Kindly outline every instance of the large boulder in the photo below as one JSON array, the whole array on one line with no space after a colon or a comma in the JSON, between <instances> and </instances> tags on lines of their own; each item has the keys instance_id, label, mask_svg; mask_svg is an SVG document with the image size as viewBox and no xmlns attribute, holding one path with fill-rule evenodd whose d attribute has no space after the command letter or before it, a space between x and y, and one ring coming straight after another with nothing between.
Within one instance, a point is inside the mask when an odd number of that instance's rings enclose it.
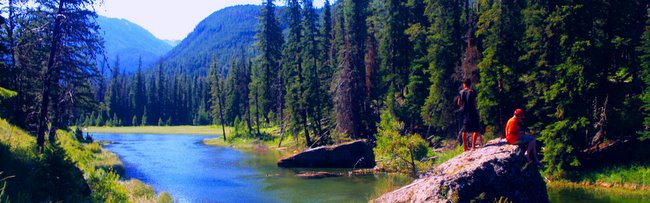
<instances>
[{"instance_id":1,"label":"large boulder","mask_svg":"<svg viewBox=\"0 0 650 203\"><path fill-rule=\"evenodd\" d=\"M535 166L524 167L527 161L519 152L516 146L505 144L505 141L493 140L488 145L473 152L465 152L425 173L408 185L394 191L384 194L373 202L470 202L474 200L478 202L499 202L499 200L507 200L507 202L549 202L545 181Z\"/></svg>"},{"instance_id":2,"label":"large boulder","mask_svg":"<svg viewBox=\"0 0 650 203\"><path fill-rule=\"evenodd\" d=\"M372 168L375 166L375 162L373 150L369 143L365 140L359 140L337 145L319 147L310 149L287 158L279 160L277 164L279 167L290 168Z\"/></svg>"}]
</instances>

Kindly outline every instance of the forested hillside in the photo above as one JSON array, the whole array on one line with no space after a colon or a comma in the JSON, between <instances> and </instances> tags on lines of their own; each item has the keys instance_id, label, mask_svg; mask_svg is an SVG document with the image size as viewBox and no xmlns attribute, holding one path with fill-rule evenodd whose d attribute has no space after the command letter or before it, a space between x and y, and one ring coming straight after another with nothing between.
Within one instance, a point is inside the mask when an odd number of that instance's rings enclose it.
<instances>
[{"instance_id":1,"label":"forested hillside","mask_svg":"<svg viewBox=\"0 0 650 203\"><path fill-rule=\"evenodd\" d=\"M145 125L216 124L233 125L249 138L261 138L259 127L278 126L280 135L292 138L307 147L329 144L351 139L365 138L377 141L379 149L386 149L385 159L400 160L390 151L406 153L414 160L417 153L412 150L445 138L455 138L458 131L457 96L463 80L471 78L478 93L478 109L488 137L501 136L507 120L517 108L525 109L527 129L543 143L545 171L549 177L563 177L585 165L585 153L603 143L644 140L649 137L650 119L650 26L648 2L640 0L555 1L547 0L408 0L340 0L316 12L311 0L288 0L285 12L279 12L274 0L265 0L261 6L231 7L215 13L203 22L163 60L146 73L122 74L125 65L117 61L110 62L111 78L98 78L95 64L91 64L99 42L80 36L96 36L97 26L87 21L95 15L76 16L80 21L69 21L54 17L57 10L53 4L42 5L46 18L24 4L19 15L11 14L4 26L0 85L19 94L2 103L2 111L13 123L37 132L40 141L48 129L70 125ZM83 10L83 3L69 3L70 9ZM52 32L35 32L32 28L45 26ZM38 21L26 21L23 15L37 16Z\"/></svg>"},{"instance_id":2,"label":"forested hillside","mask_svg":"<svg viewBox=\"0 0 650 203\"><path fill-rule=\"evenodd\" d=\"M118 56L124 71L131 73L136 71L141 60L143 68L151 66L173 48L166 42L155 37L148 31L138 25L124 19L108 18L103 16L99 16L96 21L100 28L100 33L104 40L105 54L106 58L100 57L97 64L108 63L113 63Z\"/></svg>"},{"instance_id":3,"label":"forested hillside","mask_svg":"<svg viewBox=\"0 0 650 203\"><path fill-rule=\"evenodd\" d=\"M174 72L180 72L193 74L198 73L206 74L209 66L213 57L224 64L229 62L230 59L241 49L249 50L254 41L254 37L257 23L257 16L259 12L260 6L252 5L245 5L225 8L215 12L200 22L191 33L169 52L165 58L165 64Z\"/></svg>"}]
</instances>

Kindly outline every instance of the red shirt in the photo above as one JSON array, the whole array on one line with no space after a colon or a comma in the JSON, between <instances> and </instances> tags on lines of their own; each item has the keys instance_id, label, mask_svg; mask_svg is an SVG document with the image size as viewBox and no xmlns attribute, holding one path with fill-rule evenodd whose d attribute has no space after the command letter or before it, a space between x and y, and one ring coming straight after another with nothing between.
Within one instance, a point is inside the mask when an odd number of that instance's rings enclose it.
<instances>
[{"instance_id":1,"label":"red shirt","mask_svg":"<svg viewBox=\"0 0 650 203\"><path fill-rule=\"evenodd\" d=\"M508 120L505 131L506 135L506 140L509 142L507 143L513 144L521 138L522 132L519 125L518 120L514 115L513 117Z\"/></svg>"}]
</instances>

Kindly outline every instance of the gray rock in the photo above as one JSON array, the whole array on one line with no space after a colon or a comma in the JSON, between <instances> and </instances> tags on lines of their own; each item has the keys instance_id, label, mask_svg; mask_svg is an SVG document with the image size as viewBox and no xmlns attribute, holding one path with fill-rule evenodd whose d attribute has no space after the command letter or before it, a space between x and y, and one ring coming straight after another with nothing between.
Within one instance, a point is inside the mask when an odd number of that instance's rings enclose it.
<instances>
[{"instance_id":1,"label":"gray rock","mask_svg":"<svg viewBox=\"0 0 650 203\"><path fill-rule=\"evenodd\" d=\"M337 145L317 147L317 148L310 149L287 158L278 161L277 166L285 168L373 168L375 164L374 154L372 148L366 140L359 140Z\"/></svg>"},{"instance_id":2,"label":"gray rock","mask_svg":"<svg viewBox=\"0 0 650 203\"><path fill-rule=\"evenodd\" d=\"M535 166L524 167L526 159L517 153L517 146L505 144L505 141L493 140L487 146L472 152L465 152L425 173L408 185L394 191L384 194L373 202L470 202L474 200L478 202L497 202L502 199L508 202L549 202L545 181Z\"/></svg>"}]
</instances>

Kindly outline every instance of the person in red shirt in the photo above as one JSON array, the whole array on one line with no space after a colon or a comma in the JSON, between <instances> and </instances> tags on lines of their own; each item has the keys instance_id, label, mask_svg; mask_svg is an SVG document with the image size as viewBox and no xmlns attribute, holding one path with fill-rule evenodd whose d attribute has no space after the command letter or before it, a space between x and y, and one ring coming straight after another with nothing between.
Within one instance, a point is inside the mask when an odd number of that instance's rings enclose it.
<instances>
[{"instance_id":1,"label":"person in red shirt","mask_svg":"<svg viewBox=\"0 0 650 203\"><path fill-rule=\"evenodd\" d=\"M535 137L530 135L526 135L521 127L523 120L525 117L524 113L522 109L516 109L513 117L508 120L506 127L506 139L509 144L516 145L522 145L527 144L526 157L529 163L533 163L538 164L540 163L537 157L536 142Z\"/></svg>"}]
</instances>

